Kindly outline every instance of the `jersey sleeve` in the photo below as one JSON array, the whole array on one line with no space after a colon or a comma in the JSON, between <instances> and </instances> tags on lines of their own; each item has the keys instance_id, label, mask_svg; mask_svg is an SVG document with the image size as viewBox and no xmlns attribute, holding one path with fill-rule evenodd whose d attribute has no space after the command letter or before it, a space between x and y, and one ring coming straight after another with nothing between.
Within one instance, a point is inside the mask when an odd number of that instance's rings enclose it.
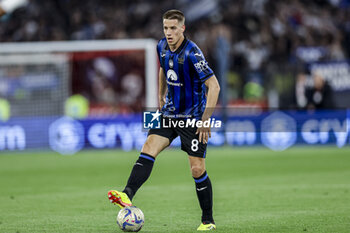
<instances>
[{"instance_id":1,"label":"jersey sleeve","mask_svg":"<svg viewBox=\"0 0 350 233\"><path fill-rule=\"evenodd\" d=\"M212 76L214 75L214 74L213 70L209 67L208 63L205 59L203 54L199 48L195 47L190 51L189 56L190 62L198 76L202 83L203 83Z\"/></svg>"},{"instance_id":2,"label":"jersey sleeve","mask_svg":"<svg viewBox=\"0 0 350 233\"><path fill-rule=\"evenodd\" d=\"M159 40L157 46L157 53L159 62L161 67L164 68L163 63L161 56L162 50L162 40Z\"/></svg>"}]
</instances>

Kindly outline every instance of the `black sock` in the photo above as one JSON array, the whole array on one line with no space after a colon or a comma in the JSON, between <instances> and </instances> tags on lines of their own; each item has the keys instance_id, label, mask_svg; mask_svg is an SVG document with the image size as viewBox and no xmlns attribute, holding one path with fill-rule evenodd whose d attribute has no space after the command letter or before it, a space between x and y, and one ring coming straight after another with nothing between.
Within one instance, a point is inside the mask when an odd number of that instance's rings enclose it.
<instances>
[{"instance_id":1,"label":"black sock","mask_svg":"<svg viewBox=\"0 0 350 233\"><path fill-rule=\"evenodd\" d=\"M127 184L123 192L125 192L131 200L137 191L148 178L150 176L153 166L155 159L155 158L150 155L141 152L140 156L136 162L129 177Z\"/></svg>"},{"instance_id":2,"label":"black sock","mask_svg":"<svg viewBox=\"0 0 350 233\"><path fill-rule=\"evenodd\" d=\"M202 222L205 223L214 223L212 212L213 201L212 194L212 189L211 182L208 176L206 171L205 170L204 174L197 178L194 178L196 186L196 190L198 199L202 210Z\"/></svg>"}]
</instances>

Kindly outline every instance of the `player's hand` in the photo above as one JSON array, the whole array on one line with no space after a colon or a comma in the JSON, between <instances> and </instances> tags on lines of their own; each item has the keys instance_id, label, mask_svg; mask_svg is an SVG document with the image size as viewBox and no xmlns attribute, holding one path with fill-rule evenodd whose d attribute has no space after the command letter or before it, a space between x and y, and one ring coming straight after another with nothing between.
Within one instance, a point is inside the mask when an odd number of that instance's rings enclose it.
<instances>
[{"instance_id":1,"label":"player's hand","mask_svg":"<svg viewBox=\"0 0 350 233\"><path fill-rule=\"evenodd\" d=\"M203 127L198 127L196 133L197 134L199 134L199 142L204 143L202 144L207 144L209 139L211 136L211 132L210 127L206 127L202 126Z\"/></svg>"},{"instance_id":2,"label":"player's hand","mask_svg":"<svg viewBox=\"0 0 350 233\"><path fill-rule=\"evenodd\" d=\"M165 104L166 103L165 98L161 98L159 101L159 105L160 109L161 110Z\"/></svg>"}]
</instances>

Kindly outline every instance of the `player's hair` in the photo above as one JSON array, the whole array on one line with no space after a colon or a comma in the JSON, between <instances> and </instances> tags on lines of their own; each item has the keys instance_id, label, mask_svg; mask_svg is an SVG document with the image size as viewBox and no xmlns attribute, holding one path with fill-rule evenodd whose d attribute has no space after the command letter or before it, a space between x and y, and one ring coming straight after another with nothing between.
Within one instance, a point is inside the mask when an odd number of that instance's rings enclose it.
<instances>
[{"instance_id":1,"label":"player's hair","mask_svg":"<svg viewBox=\"0 0 350 233\"><path fill-rule=\"evenodd\" d=\"M185 24L185 18L184 14L179 10L173 9L171 10L169 10L163 14L163 20L166 19L177 19L179 23Z\"/></svg>"}]
</instances>

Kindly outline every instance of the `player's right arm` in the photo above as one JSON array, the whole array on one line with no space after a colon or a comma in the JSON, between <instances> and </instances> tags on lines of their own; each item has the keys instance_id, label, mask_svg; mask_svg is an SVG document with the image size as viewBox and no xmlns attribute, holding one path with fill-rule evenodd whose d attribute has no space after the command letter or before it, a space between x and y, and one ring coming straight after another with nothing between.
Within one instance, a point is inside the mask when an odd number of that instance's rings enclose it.
<instances>
[{"instance_id":1,"label":"player's right arm","mask_svg":"<svg viewBox=\"0 0 350 233\"><path fill-rule=\"evenodd\" d=\"M162 66L159 70L159 106L161 110L164 105L165 105L166 101L167 86L166 82L166 78Z\"/></svg>"}]
</instances>

